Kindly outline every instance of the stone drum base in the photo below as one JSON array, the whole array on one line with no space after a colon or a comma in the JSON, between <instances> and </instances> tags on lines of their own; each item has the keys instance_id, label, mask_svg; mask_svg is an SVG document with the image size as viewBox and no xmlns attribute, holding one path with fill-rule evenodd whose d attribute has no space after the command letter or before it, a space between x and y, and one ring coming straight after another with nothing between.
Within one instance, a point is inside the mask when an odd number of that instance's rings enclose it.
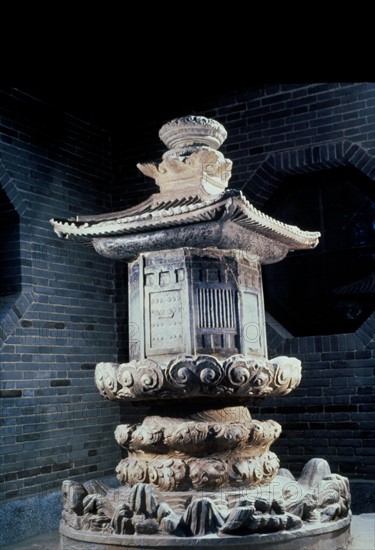
<instances>
[{"instance_id":1,"label":"stone drum base","mask_svg":"<svg viewBox=\"0 0 375 550\"><path fill-rule=\"evenodd\" d=\"M297 481L288 470L282 469L271 483L252 488L231 488L209 491L161 491L150 484L144 483L116 488L110 488L96 481L90 481L83 484L68 480L63 483L63 497L64 507L60 529L62 550L109 550L123 548L153 549L158 548L227 548L306 550L347 550L350 538L350 496L348 479L331 473L328 463L322 459L312 459L305 466Z\"/></svg>"},{"instance_id":2,"label":"stone drum base","mask_svg":"<svg viewBox=\"0 0 375 550\"><path fill-rule=\"evenodd\" d=\"M206 550L213 550L217 548L228 550L236 548L242 548L248 550L345 550L349 548L350 536L350 516L337 521L323 524L304 525L301 529L264 534L253 534L238 537L224 534L185 538L168 536L138 535L119 535L77 531L64 524L60 527L61 539L61 550L118 550L122 548L129 549L150 549L161 548L171 550L179 550L187 548L202 548Z\"/></svg>"}]
</instances>

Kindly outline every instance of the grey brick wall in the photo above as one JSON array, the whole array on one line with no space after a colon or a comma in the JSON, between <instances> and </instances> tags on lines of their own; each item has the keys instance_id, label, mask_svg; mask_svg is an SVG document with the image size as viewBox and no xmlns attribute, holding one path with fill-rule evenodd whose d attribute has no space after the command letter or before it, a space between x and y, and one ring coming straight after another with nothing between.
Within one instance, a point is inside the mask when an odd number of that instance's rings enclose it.
<instances>
[{"instance_id":1,"label":"grey brick wall","mask_svg":"<svg viewBox=\"0 0 375 550\"><path fill-rule=\"evenodd\" d=\"M100 398L95 386L93 376L95 363L102 360L114 360L116 356L115 307L115 268L113 263L101 257L88 248L58 239L48 221L52 217L71 216L77 213L93 213L110 209L111 155L109 134L102 129L81 121L21 92L2 89L0 93L0 186L17 210L19 217L19 242L13 244L21 265L22 284L21 293L0 297L1 313L1 391L0 395L2 448L0 458L1 500L18 499L58 488L64 478L83 479L111 474L120 457L119 449L113 438L113 430L119 418L119 407Z\"/></svg>"}]
</instances>

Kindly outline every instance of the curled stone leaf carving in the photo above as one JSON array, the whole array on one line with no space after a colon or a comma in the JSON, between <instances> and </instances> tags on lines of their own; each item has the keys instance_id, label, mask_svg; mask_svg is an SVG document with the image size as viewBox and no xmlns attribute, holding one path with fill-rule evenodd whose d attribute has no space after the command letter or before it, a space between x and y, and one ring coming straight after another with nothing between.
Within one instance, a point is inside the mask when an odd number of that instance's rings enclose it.
<instances>
[{"instance_id":1,"label":"curled stone leaf carving","mask_svg":"<svg viewBox=\"0 0 375 550\"><path fill-rule=\"evenodd\" d=\"M256 396L261 394L262 396L270 394L272 391L272 385L273 373L270 367L263 362L253 362L250 367L250 382L252 394Z\"/></svg>"},{"instance_id":2,"label":"curled stone leaf carving","mask_svg":"<svg viewBox=\"0 0 375 550\"><path fill-rule=\"evenodd\" d=\"M206 356L199 356L196 361L197 369L200 380L204 386L212 387L219 384L223 378L224 374L224 369L220 364L214 357Z\"/></svg>"},{"instance_id":3,"label":"curled stone leaf carving","mask_svg":"<svg viewBox=\"0 0 375 550\"><path fill-rule=\"evenodd\" d=\"M204 449L206 445L206 441L210 427L205 423L185 422L176 426L167 426L164 433L165 437L165 442L168 448L178 450L185 452L194 453L194 451L199 451Z\"/></svg>"},{"instance_id":4,"label":"curled stone leaf carving","mask_svg":"<svg viewBox=\"0 0 375 550\"><path fill-rule=\"evenodd\" d=\"M119 463L116 468L116 471L117 477L122 484L125 485L129 482L128 469L128 459L124 459L119 462Z\"/></svg>"},{"instance_id":5,"label":"curled stone leaf carving","mask_svg":"<svg viewBox=\"0 0 375 550\"><path fill-rule=\"evenodd\" d=\"M170 362L165 373L165 376L169 383L184 393L197 391L199 387L199 380L196 374L195 361L194 356L190 356L180 356Z\"/></svg>"},{"instance_id":6,"label":"curled stone leaf carving","mask_svg":"<svg viewBox=\"0 0 375 550\"><path fill-rule=\"evenodd\" d=\"M280 357L271 361L246 359L243 355L237 354L220 363L216 358L208 355L193 356L189 355L181 355L172 360L166 367L148 359L118 365L110 363L98 363L96 370L96 384L101 394L108 399L137 400L166 398L175 399L186 397L203 396L240 398L249 397L264 397L270 395L283 395L288 393L300 383L301 377L301 370L300 361L294 358Z\"/></svg>"},{"instance_id":7,"label":"curled stone leaf carving","mask_svg":"<svg viewBox=\"0 0 375 550\"><path fill-rule=\"evenodd\" d=\"M152 416L146 418L141 425L120 425L116 428L115 436L118 443L131 451L141 451L151 453L160 453L176 457L182 452L187 456L206 456L216 453L225 453L231 450L242 453L242 456L248 458L261 455L268 451L270 446L280 434L281 428L277 422L271 420L263 421L249 420L243 423L230 421L226 422L196 421L188 418L183 420L166 417Z\"/></svg>"},{"instance_id":8,"label":"curled stone leaf carving","mask_svg":"<svg viewBox=\"0 0 375 550\"><path fill-rule=\"evenodd\" d=\"M193 459L189 461L190 473L190 479L195 489L212 489L217 488L225 484L228 479L228 475L226 463L223 460L211 458L207 458L203 459Z\"/></svg>"},{"instance_id":9,"label":"curled stone leaf carving","mask_svg":"<svg viewBox=\"0 0 375 550\"><path fill-rule=\"evenodd\" d=\"M162 490L170 491L178 489L184 485L187 472L187 465L183 460L173 459L168 460L154 461L149 467L149 478L151 483L157 486Z\"/></svg>"},{"instance_id":10,"label":"curled stone leaf carving","mask_svg":"<svg viewBox=\"0 0 375 550\"><path fill-rule=\"evenodd\" d=\"M137 427L132 436L132 443L135 448L142 449L146 449L152 447L156 445L162 441L164 436L164 432L162 428L157 426L152 428L144 426Z\"/></svg>"},{"instance_id":11,"label":"curled stone leaf carving","mask_svg":"<svg viewBox=\"0 0 375 550\"><path fill-rule=\"evenodd\" d=\"M255 486L271 481L277 474L279 467L279 461L277 455L271 452L268 452L261 456L245 459L239 458L230 462L229 479L232 484L242 484L246 483Z\"/></svg>"},{"instance_id":12,"label":"curled stone leaf carving","mask_svg":"<svg viewBox=\"0 0 375 550\"><path fill-rule=\"evenodd\" d=\"M178 490L186 485L186 480L188 469L186 462L180 459L176 459L166 458L162 460L155 460L148 462L147 460L127 458L121 461L116 470L118 479L124 484L134 485L147 482L158 487L163 490L168 491Z\"/></svg>"},{"instance_id":13,"label":"curled stone leaf carving","mask_svg":"<svg viewBox=\"0 0 375 550\"><path fill-rule=\"evenodd\" d=\"M142 483L148 481L148 473L146 464L139 460L135 460L133 464L132 465L131 469L129 469L129 479L130 483L134 484L137 483Z\"/></svg>"},{"instance_id":14,"label":"curled stone leaf carving","mask_svg":"<svg viewBox=\"0 0 375 550\"><path fill-rule=\"evenodd\" d=\"M244 356L240 355L234 355L225 361L223 367L224 365L225 374L230 385L234 386L236 390L242 387L244 392L247 387L250 378L250 374L249 369Z\"/></svg>"},{"instance_id":15,"label":"curled stone leaf carving","mask_svg":"<svg viewBox=\"0 0 375 550\"><path fill-rule=\"evenodd\" d=\"M95 374L95 381L98 389L101 395L108 399L116 399L117 395L118 385L116 374L118 364L106 363L103 362L96 365Z\"/></svg>"},{"instance_id":16,"label":"curled stone leaf carving","mask_svg":"<svg viewBox=\"0 0 375 550\"><path fill-rule=\"evenodd\" d=\"M280 464L279 460L276 454L271 452L267 452L264 459L263 474L263 479L268 482L272 480L275 476L276 475L279 468Z\"/></svg>"},{"instance_id":17,"label":"curled stone leaf carving","mask_svg":"<svg viewBox=\"0 0 375 550\"><path fill-rule=\"evenodd\" d=\"M130 443L132 434L134 430L134 426L125 424L121 424L116 427L114 435L117 442L120 446L124 447L128 444Z\"/></svg>"},{"instance_id":18,"label":"curled stone leaf carving","mask_svg":"<svg viewBox=\"0 0 375 550\"><path fill-rule=\"evenodd\" d=\"M120 481L124 484L128 483L132 485L137 483L141 483L148 482L148 473L147 462L140 460L129 458L121 460L116 469L117 476Z\"/></svg>"},{"instance_id":19,"label":"curled stone leaf carving","mask_svg":"<svg viewBox=\"0 0 375 550\"><path fill-rule=\"evenodd\" d=\"M148 361L137 367L137 382L135 386L135 390L138 395L142 395L147 394L151 395L159 392L162 386L163 381L161 370L157 364L150 361Z\"/></svg>"},{"instance_id":20,"label":"curled stone leaf carving","mask_svg":"<svg viewBox=\"0 0 375 550\"><path fill-rule=\"evenodd\" d=\"M252 479L252 481L256 482L260 482L262 480L263 474L263 465L258 462L254 462L256 463L250 464L250 475Z\"/></svg>"},{"instance_id":21,"label":"curled stone leaf carving","mask_svg":"<svg viewBox=\"0 0 375 550\"><path fill-rule=\"evenodd\" d=\"M218 445L228 450L240 447L245 443L249 435L249 426L245 426L241 424L229 423L231 424L224 424L220 425L212 426L212 430L215 435Z\"/></svg>"},{"instance_id":22,"label":"curled stone leaf carving","mask_svg":"<svg viewBox=\"0 0 375 550\"><path fill-rule=\"evenodd\" d=\"M251 430L250 432L248 442L250 446L256 448L260 446L263 450L267 450L273 441L278 438L281 432L281 426L277 422L272 420L263 421L259 421L253 420Z\"/></svg>"},{"instance_id":23,"label":"curled stone leaf carving","mask_svg":"<svg viewBox=\"0 0 375 550\"><path fill-rule=\"evenodd\" d=\"M301 380L301 364L298 359L285 357L280 357L273 361L275 370L274 379L274 386L273 395L285 395L291 392L294 388L298 386Z\"/></svg>"},{"instance_id":24,"label":"curled stone leaf carving","mask_svg":"<svg viewBox=\"0 0 375 550\"><path fill-rule=\"evenodd\" d=\"M134 375L136 371L136 361L132 361L131 363L127 364L120 364L117 374L117 378L119 383L122 387L117 394L120 396L126 397L132 395L132 388L134 385Z\"/></svg>"},{"instance_id":25,"label":"curled stone leaf carving","mask_svg":"<svg viewBox=\"0 0 375 550\"><path fill-rule=\"evenodd\" d=\"M245 484L250 477L249 464L247 460L239 460L231 464L231 468L229 472L229 479L232 484Z\"/></svg>"}]
</instances>

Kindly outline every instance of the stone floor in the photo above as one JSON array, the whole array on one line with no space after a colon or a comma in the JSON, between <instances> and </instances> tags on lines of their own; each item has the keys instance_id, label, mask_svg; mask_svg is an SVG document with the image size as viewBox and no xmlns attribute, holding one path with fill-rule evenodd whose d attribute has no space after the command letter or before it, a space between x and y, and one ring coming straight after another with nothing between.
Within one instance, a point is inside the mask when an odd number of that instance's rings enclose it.
<instances>
[{"instance_id":1,"label":"stone floor","mask_svg":"<svg viewBox=\"0 0 375 550\"><path fill-rule=\"evenodd\" d=\"M375 514L362 514L353 517L351 529L352 535L352 539L351 550L375 550ZM2 546L3 550L59 550L59 535L58 531L53 531L13 544L14 545Z\"/></svg>"}]
</instances>

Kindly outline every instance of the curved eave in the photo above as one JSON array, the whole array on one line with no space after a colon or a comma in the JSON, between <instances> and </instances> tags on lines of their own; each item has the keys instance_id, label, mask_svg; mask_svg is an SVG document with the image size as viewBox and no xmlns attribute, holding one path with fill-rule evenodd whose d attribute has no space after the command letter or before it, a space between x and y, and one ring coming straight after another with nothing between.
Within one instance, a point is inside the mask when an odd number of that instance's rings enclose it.
<instances>
[{"instance_id":1,"label":"curved eave","mask_svg":"<svg viewBox=\"0 0 375 550\"><path fill-rule=\"evenodd\" d=\"M66 220L50 220L58 236L69 239L84 241L90 241L94 238L115 236L138 233L142 233L185 225L217 221L230 221L250 230L287 245L291 249L299 249L314 248L318 243L320 233L304 231L295 226L286 224L274 219L258 210L237 190L228 190L223 194L204 200L197 197L188 199L184 197L170 201L160 201L160 195L155 195L137 207L115 214L93 217L77 217L76 221Z\"/></svg>"},{"instance_id":2,"label":"curved eave","mask_svg":"<svg viewBox=\"0 0 375 550\"><path fill-rule=\"evenodd\" d=\"M315 248L318 244L320 236L320 232L315 232L305 231L296 226L284 223L269 216L254 207L241 193L240 197L233 200L236 205L236 209L231 218L233 222L264 235L276 241L281 242L297 249L306 249Z\"/></svg>"}]
</instances>

